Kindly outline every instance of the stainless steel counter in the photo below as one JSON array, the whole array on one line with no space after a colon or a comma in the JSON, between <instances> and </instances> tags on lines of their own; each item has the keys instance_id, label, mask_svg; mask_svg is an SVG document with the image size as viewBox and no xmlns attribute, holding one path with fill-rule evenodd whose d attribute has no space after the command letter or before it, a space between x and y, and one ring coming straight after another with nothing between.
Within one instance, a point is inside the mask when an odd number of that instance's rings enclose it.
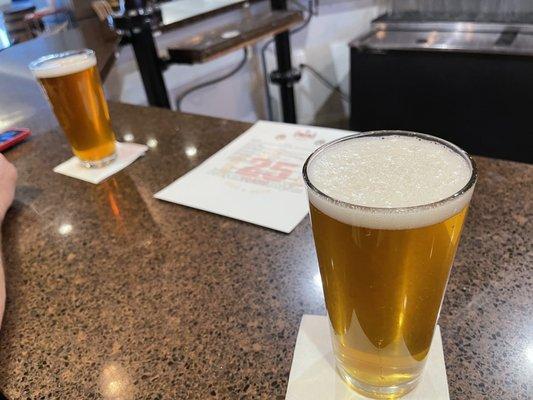
<instances>
[{"instance_id":1,"label":"stainless steel counter","mask_svg":"<svg viewBox=\"0 0 533 400\"><path fill-rule=\"evenodd\" d=\"M352 43L352 45L377 50L420 50L464 52L497 54L524 55L528 56L533 55L533 24L513 24L491 23L463 22L385 21L387 22L378 21L373 24L373 31L368 35Z\"/></svg>"}]
</instances>

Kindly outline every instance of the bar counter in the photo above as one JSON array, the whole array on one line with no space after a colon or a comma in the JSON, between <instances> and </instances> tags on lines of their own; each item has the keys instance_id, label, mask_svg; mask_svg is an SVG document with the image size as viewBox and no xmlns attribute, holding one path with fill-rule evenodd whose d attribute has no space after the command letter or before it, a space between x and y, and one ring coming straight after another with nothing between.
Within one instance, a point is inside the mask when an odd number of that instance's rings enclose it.
<instances>
[{"instance_id":1,"label":"bar counter","mask_svg":"<svg viewBox=\"0 0 533 400\"><path fill-rule=\"evenodd\" d=\"M118 139L132 134L135 142L153 145L145 156L98 186L53 173L52 168L71 156L69 146L58 128L47 129L5 154L20 171L16 199L1 230L7 285L7 307L0 335L0 389L8 399L284 399L298 327L302 314L325 314L310 225L308 217L289 235L212 214L156 200L153 194L202 162L249 127L247 123L172 112L167 110L111 103L111 112ZM530 399L533 361L531 274L531 219L533 166L478 157L479 181L451 276L440 318L451 399Z\"/></svg>"}]
</instances>

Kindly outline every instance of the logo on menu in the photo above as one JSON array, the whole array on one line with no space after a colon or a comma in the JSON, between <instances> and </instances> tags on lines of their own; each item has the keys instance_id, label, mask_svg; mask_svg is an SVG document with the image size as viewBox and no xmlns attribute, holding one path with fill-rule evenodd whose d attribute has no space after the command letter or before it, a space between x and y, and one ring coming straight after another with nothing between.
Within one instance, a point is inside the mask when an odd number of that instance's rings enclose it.
<instances>
[{"instance_id":1,"label":"logo on menu","mask_svg":"<svg viewBox=\"0 0 533 400\"><path fill-rule=\"evenodd\" d=\"M309 130L298 130L294 132L293 136L297 139L301 139L306 140L311 139L311 140L315 138L316 137L316 133Z\"/></svg>"}]
</instances>

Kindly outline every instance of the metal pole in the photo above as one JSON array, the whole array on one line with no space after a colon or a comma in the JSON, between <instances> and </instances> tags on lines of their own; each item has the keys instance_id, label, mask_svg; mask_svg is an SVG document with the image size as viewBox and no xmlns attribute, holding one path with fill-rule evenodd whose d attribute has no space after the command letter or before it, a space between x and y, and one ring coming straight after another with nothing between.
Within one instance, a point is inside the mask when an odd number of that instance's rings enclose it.
<instances>
[{"instance_id":1,"label":"metal pole","mask_svg":"<svg viewBox=\"0 0 533 400\"><path fill-rule=\"evenodd\" d=\"M275 41L278 71L278 75L290 77L293 71L291 59L290 36L288 30L275 36ZM283 122L296 123L296 112L293 85L294 81L290 79L283 79L279 82L280 88L280 94L282 106L283 118ZM271 0L271 6L272 10L287 10L287 0Z\"/></svg>"},{"instance_id":2,"label":"metal pole","mask_svg":"<svg viewBox=\"0 0 533 400\"><path fill-rule=\"evenodd\" d=\"M152 34L152 29L149 22L145 21L139 31L133 34L130 38L144 86L147 98L150 105L170 109L170 104L163 76L161 62L157 52Z\"/></svg>"},{"instance_id":3,"label":"metal pole","mask_svg":"<svg viewBox=\"0 0 533 400\"><path fill-rule=\"evenodd\" d=\"M128 42L132 44L138 66L142 79L148 101L150 105L159 107L170 108L170 104L163 76L164 61L159 58L153 37L152 30L152 25L157 26L160 20L160 10L149 0L120 0L120 12L112 14L108 19L109 23L116 31L124 36Z\"/></svg>"}]
</instances>

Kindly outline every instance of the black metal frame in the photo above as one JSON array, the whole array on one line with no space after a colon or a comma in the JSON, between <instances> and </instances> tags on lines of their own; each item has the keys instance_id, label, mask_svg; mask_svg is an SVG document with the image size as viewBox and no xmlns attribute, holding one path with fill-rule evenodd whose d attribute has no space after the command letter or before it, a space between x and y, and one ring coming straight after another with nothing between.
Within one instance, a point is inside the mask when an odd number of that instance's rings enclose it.
<instances>
[{"instance_id":1,"label":"black metal frame","mask_svg":"<svg viewBox=\"0 0 533 400\"><path fill-rule=\"evenodd\" d=\"M292 67L291 55L290 36L289 32L285 31L275 36L275 42L278 70L271 75L271 81L279 85L283 116L283 122L296 123L296 111L293 85L299 78L299 72L294 71ZM287 0L271 0L271 4L272 10L287 10ZM274 78L277 74L281 79Z\"/></svg>"},{"instance_id":2,"label":"black metal frame","mask_svg":"<svg viewBox=\"0 0 533 400\"><path fill-rule=\"evenodd\" d=\"M146 0L121 0L120 12L110 16L108 21L111 27L118 33L122 35L124 42L132 44L138 66L143 82L149 105L165 108L170 108L170 104L164 78L162 73L166 66L166 62L158 56L152 32L153 27L158 25L161 20L161 14L159 9L155 8Z\"/></svg>"},{"instance_id":3,"label":"black metal frame","mask_svg":"<svg viewBox=\"0 0 533 400\"><path fill-rule=\"evenodd\" d=\"M145 21L140 28L140 31L130 36L130 41L133 47L136 59L145 89L149 104L154 106L161 107L170 108L170 103L168 97L167 91L162 72L164 69L164 65L157 52L153 38L151 25Z\"/></svg>"},{"instance_id":4,"label":"black metal frame","mask_svg":"<svg viewBox=\"0 0 533 400\"><path fill-rule=\"evenodd\" d=\"M150 0L120 0L120 12L111 15L108 22L113 29L123 36L125 42L132 44L135 55L149 104L158 107L171 108L163 75L164 68L173 60L165 60L158 56L152 32L154 27L158 26L161 20L161 13L157 7L153 7ZM289 30L274 36L276 48L277 63L278 69L271 74L271 81L280 86L280 95L284 122L296 123L296 112L293 85L299 78L299 71L292 68ZM271 10L287 10L287 0L271 0Z\"/></svg>"}]
</instances>

